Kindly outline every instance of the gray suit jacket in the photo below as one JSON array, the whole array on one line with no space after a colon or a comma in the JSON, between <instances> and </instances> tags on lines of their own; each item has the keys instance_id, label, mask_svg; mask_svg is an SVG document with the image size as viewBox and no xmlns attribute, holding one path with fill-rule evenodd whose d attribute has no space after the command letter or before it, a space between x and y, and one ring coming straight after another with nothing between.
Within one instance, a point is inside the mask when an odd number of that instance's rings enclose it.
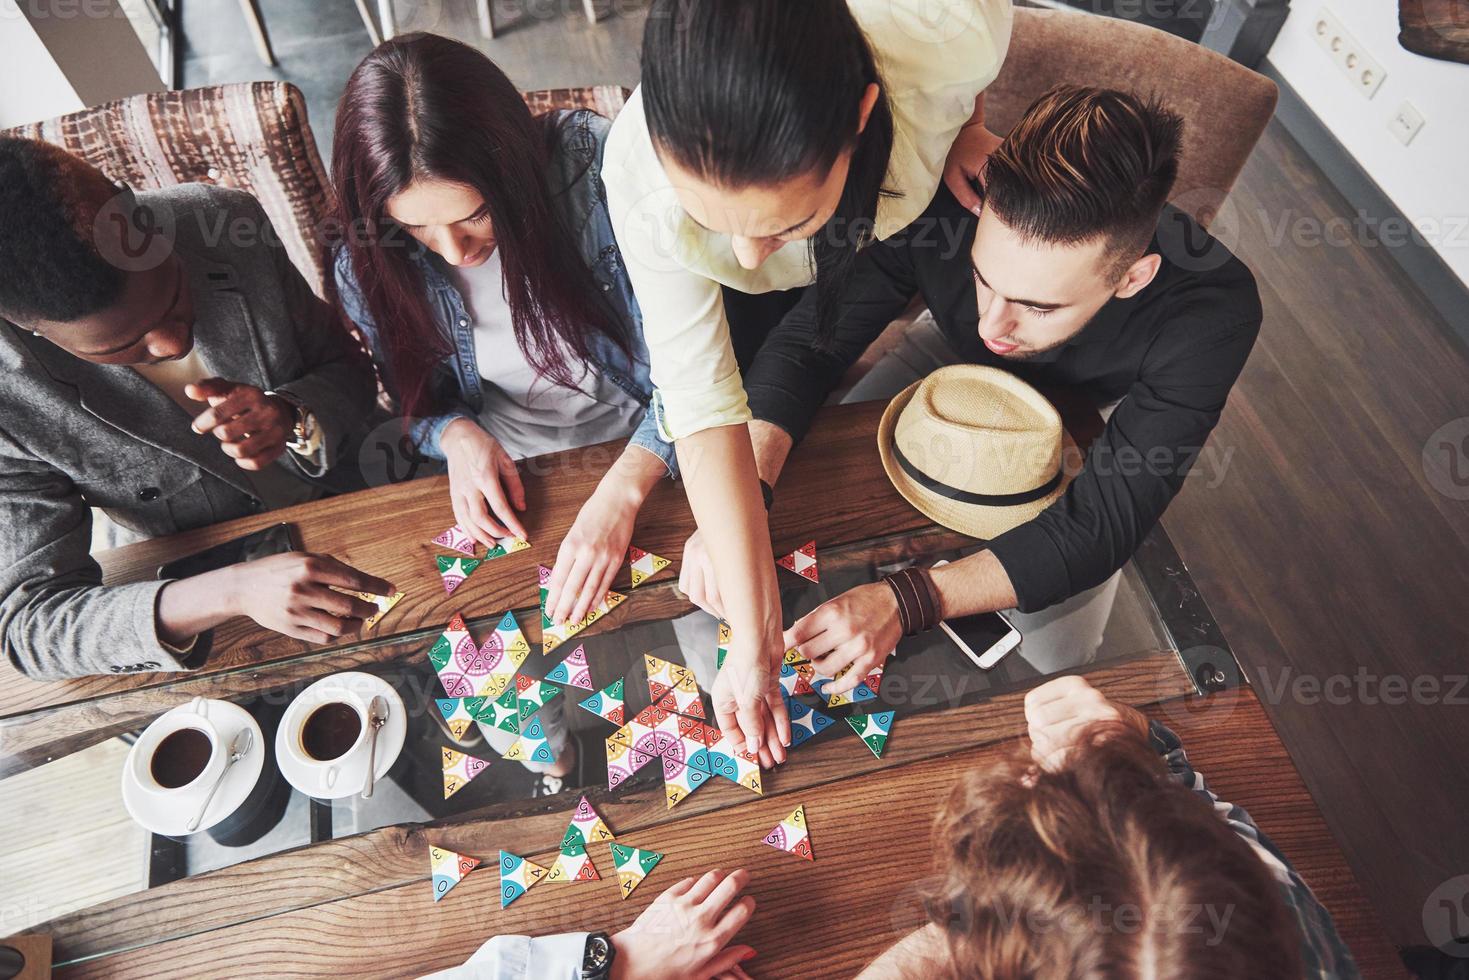
<instances>
[{"instance_id":1,"label":"gray suit jacket","mask_svg":"<svg viewBox=\"0 0 1469 980\"><path fill-rule=\"evenodd\" d=\"M195 435L188 416L170 397L127 366L97 366L0 319L0 645L14 666L36 678L188 668L157 637L155 608L162 581L103 587L99 567L90 556L91 507L101 508L117 523L146 535L163 535L263 511L244 472L222 452L214 435ZM369 360L291 263L258 203L246 193L203 185L188 185L137 195L172 220L176 251L184 263L196 307L195 345L213 375L292 394L314 411L327 441L323 466L315 471L288 451L278 463L300 478L342 491L362 486L356 448L372 417L376 387Z\"/></svg>"}]
</instances>

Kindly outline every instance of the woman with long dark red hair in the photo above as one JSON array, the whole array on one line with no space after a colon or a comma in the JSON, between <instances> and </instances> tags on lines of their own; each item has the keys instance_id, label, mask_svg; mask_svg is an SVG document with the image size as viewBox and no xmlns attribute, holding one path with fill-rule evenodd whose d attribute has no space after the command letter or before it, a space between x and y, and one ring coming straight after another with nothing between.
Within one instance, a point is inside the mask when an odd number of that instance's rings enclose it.
<instances>
[{"instance_id":1,"label":"woman with long dark red hair","mask_svg":"<svg viewBox=\"0 0 1469 980\"><path fill-rule=\"evenodd\" d=\"M410 438L423 457L446 460L456 521L487 547L506 537L524 538L525 498L515 459L631 435L631 442L582 509L558 554L546 608L556 621L579 621L607 590L627 552L637 510L658 480L677 471L672 445L659 438L648 406L652 391L639 311L612 232L599 170L609 121L589 111L553 112L534 118L510 80L487 57L467 45L434 35L407 35L379 45L355 70L342 97L334 135L333 175L345 240L336 257L335 278L342 307L366 337L387 388L407 418Z\"/></svg>"}]
</instances>

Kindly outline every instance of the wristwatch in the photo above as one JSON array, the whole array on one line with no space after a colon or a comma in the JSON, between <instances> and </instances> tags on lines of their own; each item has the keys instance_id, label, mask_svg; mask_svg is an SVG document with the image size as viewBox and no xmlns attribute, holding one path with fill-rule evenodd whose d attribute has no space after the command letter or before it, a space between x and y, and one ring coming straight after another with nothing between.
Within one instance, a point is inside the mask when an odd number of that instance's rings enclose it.
<instances>
[{"instance_id":1,"label":"wristwatch","mask_svg":"<svg viewBox=\"0 0 1469 980\"><path fill-rule=\"evenodd\" d=\"M287 448L297 456L308 457L315 455L320 448L322 439L320 427L315 416L301 400L288 392L280 391L266 391L267 396L281 399L291 406L295 415L292 440L287 442Z\"/></svg>"},{"instance_id":2,"label":"wristwatch","mask_svg":"<svg viewBox=\"0 0 1469 980\"><path fill-rule=\"evenodd\" d=\"M581 974L582 980L607 980L611 975L612 968L616 955L616 950L609 935L603 932L589 934L586 943Z\"/></svg>"}]
</instances>

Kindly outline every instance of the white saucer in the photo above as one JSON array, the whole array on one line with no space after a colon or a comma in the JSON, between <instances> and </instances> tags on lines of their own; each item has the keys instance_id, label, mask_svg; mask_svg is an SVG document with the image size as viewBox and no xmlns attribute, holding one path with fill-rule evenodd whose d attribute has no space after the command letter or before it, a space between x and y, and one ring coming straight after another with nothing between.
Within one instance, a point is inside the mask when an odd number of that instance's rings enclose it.
<instances>
[{"instance_id":1,"label":"white saucer","mask_svg":"<svg viewBox=\"0 0 1469 980\"><path fill-rule=\"evenodd\" d=\"M231 702L209 700L209 717L219 732L223 745L229 746L241 729L252 728L253 739L250 751L228 770L195 833L205 831L234 813L245 801L259 780L267 751L260 726L248 712ZM125 807L133 819L150 832L170 837L185 837L190 833L186 828L209 791L209 780L199 780L199 785L185 788L165 800L144 792L133 775L133 754L138 750L135 744L123 766L122 794ZM191 703L184 703L159 718L191 710Z\"/></svg>"},{"instance_id":2,"label":"white saucer","mask_svg":"<svg viewBox=\"0 0 1469 980\"><path fill-rule=\"evenodd\" d=\"M296 758L287 745L291 733L297 731L304 715L327 698L322 697L329 688L347 688L367 702L377 695L383 696L390 706L388 719L378 734L375 756L375 779L381 779L396 761L406 741L407 726L406 709L400 696L392 686L377 676L360 672L345 672L322 678L301 692L287 708L276 733L275 754L277 765L289 784L304 795L321 800L331 800L349 797L360 793L366 780L367 758L366 740L356 752L335 761L339 771L332 787L327 785L326 766L307 764Z\"/></svg>"}]
</instances>

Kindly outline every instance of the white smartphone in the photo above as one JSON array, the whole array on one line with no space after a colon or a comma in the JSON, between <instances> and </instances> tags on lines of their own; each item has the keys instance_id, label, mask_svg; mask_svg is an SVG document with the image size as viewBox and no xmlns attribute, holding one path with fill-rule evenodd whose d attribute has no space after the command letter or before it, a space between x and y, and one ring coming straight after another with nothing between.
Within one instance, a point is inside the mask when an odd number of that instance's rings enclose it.
<instances>
[{"instance_id":1,"label":"white smartphone","mask_svg":"<svg viewBox=\"0 0 1469 980\"><path fill-rule=\"evenodd\" d=\"M1007 654L1018 646L1022 638L1021 634L1001 613L991 612L942 621L940 627L975 665L982 669L991 669ZM949 563L941 560L935 566Z\"/></svg>"}]
</instances>

